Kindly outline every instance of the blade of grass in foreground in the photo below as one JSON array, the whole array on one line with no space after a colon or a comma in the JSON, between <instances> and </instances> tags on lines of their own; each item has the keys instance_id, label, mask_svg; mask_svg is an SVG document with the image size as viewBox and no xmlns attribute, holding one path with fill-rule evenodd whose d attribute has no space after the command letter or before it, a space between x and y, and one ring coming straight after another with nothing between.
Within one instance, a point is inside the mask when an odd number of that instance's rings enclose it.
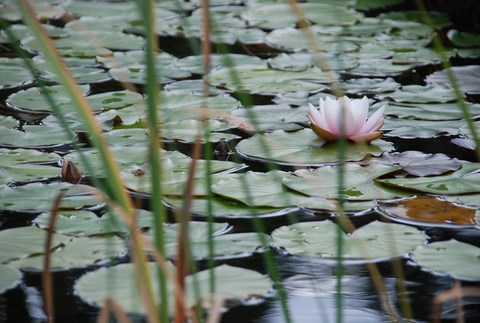
<instances>
[{"instance_id":1,"label":"blade of grass in foreground","mask_svg":"<svg viewBox=\"0 0 480 323\"><path fill-rule=\"evenodd\" d=\"M23 16L24 21L27 25L38 43L40 50L48 63L52 66L54 73L58 76L59 82L66 90L68 95L75 110L81 119L90 137L91 143L99 152L106 174L108 195L119 204L123 211L133 218L134 212L131 198L125 189L122 181L118 174L120 173L119 168L103 139L102 132L95 120L89 103L82 94L79 87L72 76L67 69L56 49L52 41L48 36L36 18L35 12L29 2L25 0L17 0L16 3ZM139 286L143 286L143 291L141 291L147 303L153 301L152 286L150 276L145 264L145 256L138 240L135 246L134 255L137 255L138 265L138 277L141 281ZM156 322L158 316L148 311L147 315L150 321ZM153 307L146 304L148 309Z\"/></svg>"},{"instance_id":2,"label":"blade of grass in foreground","mask_svg":"<svg viewBox=\"0 0 480 323\"><path fill-rule=\"evenodd\" d=\"M162 178L160 147L161 144L158 137L160 132L159 119L157 108L160 102L157 80L156 55L158 47L154 24L155 18L154 1L146 0L138 0L137 3L144 23L146 44L145 54L146 72L146 102L148 119L149 149L149 162L151 170L151 175L152 195L150 201L150 207L154 215L155 245L161 256L165 256L165 245L163 227L165 220L165 212L161 202L162 198L161 178ZM159 318L161 322L168 322L168 302L167 281L163 272L159 269L156 274L159 285L160 314Z\"/></svg>"}]
</instances>

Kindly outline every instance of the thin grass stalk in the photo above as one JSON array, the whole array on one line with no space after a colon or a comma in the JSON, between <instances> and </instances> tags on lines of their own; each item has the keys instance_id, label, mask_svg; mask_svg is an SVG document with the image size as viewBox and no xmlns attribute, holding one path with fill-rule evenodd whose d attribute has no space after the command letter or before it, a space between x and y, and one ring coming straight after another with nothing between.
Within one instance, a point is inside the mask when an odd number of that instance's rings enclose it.
<instances>
[{"instance_id":1,"label":"thin grass stalk","mask_svg":"<svg viewBox=\"0 0 480 323\"><path fill-rule=\"evenodd\" d=\"M54 310L53 283L53 279L52 274L50 268L50 257L52 240L53 240L55 226L57 217L63 197L62 192L55 197L51 212L51 216L49 220L47 232L47 237L45 242L43 263L42 280L43 293L44 297L45 307L48 323L55 323Z\"/></svg>"},{"instance_id":2,"label":"thin grass stalk","mask_svg":"<svg viewBox=\"0 0 480 323\"><path fill-rule=\"evenodd\" d=\"M165 211L161 202L163 197L161 183L162 174L160 150L161 144L159 140L159 135L161 130L157 108L160 102L159 90L157 82L158 78L156 64L156 55L159 50L157 37L155 34L155 2L151 0L139 0L138 3L144 23L146 43L146 56L145 60L147 68L146 81L146 99L148 119L149 147L149 160L151 171L151 175L152 193L150 206L154 216L155 244L161 255L165 256L165 250L164 225L166 216ZM159 282L160 322L168 322L168 296L167 283L164 275L162 271L158 270L156 276Z\"/></svg>"},{"instance_id":3,"label":"thin grass stalk","mask_svg":"<svg viewBox=\"0 0 480 323\"><path fill-rule=\"evenodd\" d=\"M119 305L119 304L114 301L113 299L109 298L107 298L104 303L104 304L101 309L99 315L97 319L97 323L109 323L110 321L110 311L111 313L112 311L119 323L129 323L131 322L127 315Z\"/></svg>"},{"instance_id":4,"label":"thin grass stalk","mask_svg":"<svg viewBox=\"0 0 480 323\"><path fill-rule=\"evenodd\" d=\"M209 95L209 86L208 77L211 65L211 60L210 56L211 52L211 42L210 37L211 31L209 7L210 9L210 4L209 0L202 0L202 46L203 62L204 76L202 92L203 102L201 108L205 108L208 109L207 103L207 99ZM208 267L210 270L210 285L209 287L211 295L215 295L215 277L213 268L215 267L215 248L213 236L213 225L214 221L212 200L213 196L211 189L212 183L211 177L207 176L206 182L207 192L207 210L208 236L208 251L209 255L208 262ZM206 161L206 173L211 175L211 159L213 155L212 146L209 139L210 133L210 129L207 118L203 119L204 129L204 136L206 144L204 150L204 158ZM211 320L217 320L212 316ZM204 112L202 115L206 115Z\"/></svg>"},{"instance_id":5,"label":"thin grass stalk","mask_svg":"<svg viewBox=\"0 0 480 323\"><path fill-rule=\"evenodd\" d=\"M39 22L36 20L34 11L28 0L15 0L25 22L36 39L40 49L46 60L52 67L54 72L58 77L59 83L65 88L73 106L81 119L90 137L91 142L98 150L106 172L105 177L108 178L108 191L109 195L126 209L132 209L132 202L130 197L124 189L123 183L121 179L118 175L120 173L119 168L103 139L102 132L94 118L91 107L88 101L82 94L79 87L74 79L67 69L61 57L58 53L53 42L49 37Z\"/></svg>"},{"instance_id":6,"label":"thin grass stalk","mask_svg":"<svg viewBox=\"0 0 480 323\"><path fill-rule=\"evenodd\" d=\"M468 107L463 99L464 96L454 72L451 68L452 66L448 58L445 53L445 48L437 35L434 35L432 42L440 57L441 63L449 81L453 88L457 101L457 103L465 118L473 140L476 145L476 155L480 160L480 137L477 132L473 119ZM421 17L424 23L432 28L434 25L432 20L424 4L423 0L415 0L415 5L421 13Z\"/></svg>"}]
</instances>

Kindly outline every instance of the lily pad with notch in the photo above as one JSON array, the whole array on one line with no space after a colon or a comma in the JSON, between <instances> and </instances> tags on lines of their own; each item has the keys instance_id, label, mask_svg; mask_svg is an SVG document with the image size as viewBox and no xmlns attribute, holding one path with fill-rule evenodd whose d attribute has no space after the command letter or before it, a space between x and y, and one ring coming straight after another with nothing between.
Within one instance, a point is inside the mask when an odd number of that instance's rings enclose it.
<instances>
[{"instance_id":1,"label":"lily pad with notch","mask_svg":"<svg viewBox=\"0 0 480 323\"><path fill-rule=\"evenodd\" d=\"M64 194L59 208L63 209L98 208L103 207L103 202L99 200L96 196L92 195L94 188L86 185L74 185L64 182L54 182L49 184L39 183L33 183L15 187L9 187L5 186L0 188L0 193L2 197L2 201L0 204L0 210L11 212L37 214L51 210L55 199L60 193Z\"/></svg>"},{"instance_id":2,"label":"lily pad with notch","mask_svg":"<svg viewBox=\"0 0 480 323\"><path fill-rule=\"evenodd\" d=\"M458 170L452 173L437 176L421 177L391 178L379 179L378 181L384 184L399 188L428 193L443 195L463 194L470 193L476 193L480 192L480 171L480 163L462 162L462 167Z\"/></svg>"},{"instance_id":3,"label":"lily pad with notch","mask_svg":"<svg viewBox=\"0 0 480 323\"><path fill-rule=\"evenodd\" d=\"M272 289L271 282L263 275L255 271L226 265L222 265L212 269L208 269L186 277L185 286L187 293L187 306L190 307L201 303L204 310L213 305L205 300L212 296L210 290L210 276L214 275L216 284L215 294L225 299L230 300L229 304L236 304L260 302ZM103 268L86 274L75 283L74 289L76 294L85 302L92 306L101 307L107 298L113 299L127 313L145 314L146 310L138 292L137 284L131 278L135 273L134 264L121 264L107 268ZM169 284L167 295L171 296L169 314L173 314L174 294L174 287ZM151 274L158 270L156 263L149 263L147 268ZM159 295L158 281L154 279L153 290L153 295ZM175 268L170 264L168 268L171 275L175 275Z\"/></svg>"},{"instance_id":4,"label":"lily pad with notch","mask_svg":"<svg viewBox=\"0 0 480 323\"><path fill-rule=\"evenodd\" d=\"M227 175L221 180L212 185L212 191L220 196L242 202L247 205L253 207L270 207L283 208L295 206L307 197L291 191L282 185L282 179L290 173L274 170L267 173L262 173L249 171L241 175L229 176Z\"/></svg>"},{"instance_id":5,"label":"lily pad with notch","mask_svg":"<svg viewBox=\"0 0 480 323\"><path fill-rule=\"evenodd\" d=\"M243 157L247 159L258 160L266 162L270 162L282 165L303 166L319 166L327 164L334 164L339 162L338 151L338 143L325 144L323 140L316 136L311 129L303 129L295 132L286 132L282 130L278 130L267 134L257 134L250 138L242 140L236 147L238 153ZM358 161L369 155L377 156L386 151L392 150L394 146L390 143L382 140L374 140L371 145L362 144L346 143L344 160L349 161Z\"/></svg>"},{"instance_id":6,"label":"lily pad with notch","mask_svg":"<svg viewBox=\"0 0 480 323\"><path fill-rule=\"evenodd\" d=\"M420 246L415 249L412 256L413 260L425 271L432 272L443 276L447 275L459 280L466 281L480 281L480 272L477 270L480 265L480 248L476 247L472 245L454 240L448 240L431 243L424 246Z\"/></svg>"},{"instance_id":7,"label":"lily pad with notch","mask_svg":"<svg viewBox=\"0 0 480 323\"><path fill-rule=\"evenodd\" d=\"M397 171L400 168L384 165L378 165L361 166L357 164L347 163L342 168L331 166L324 166L313 170L303 169L299 169L283 179L283 184L292 190L299 192L308 196L319 197L330 199L337 199L341 193L343 198L347 200L358 201L380 199L388 199L396 197L409 195L405 192L397 189L392 189L377 182L378 178L384 175ZM339 172L344 171L344 178L341 188L339 181Z\"/></svg>"},{"instance_id":8,"label":"lily pad with notch","mask_svg":"<svg viewBox=\"0 0 480 323\"><path fill-rule=\"evenodd\" d=\"M426 237L421 231L409 226L374 221L348 234L344 234L343 238L342 259L348 263L363 263L383 261L404 256L412 251L418 246L424 244ZM283 249L291 255L321 259L327 261L336 262L338 248L337 243L338 239L337 235L338 229L337 225L327 220L316 222L303 222L278 228L272 232L272 243L274 247Z\"/></svg>"}]
</instances>

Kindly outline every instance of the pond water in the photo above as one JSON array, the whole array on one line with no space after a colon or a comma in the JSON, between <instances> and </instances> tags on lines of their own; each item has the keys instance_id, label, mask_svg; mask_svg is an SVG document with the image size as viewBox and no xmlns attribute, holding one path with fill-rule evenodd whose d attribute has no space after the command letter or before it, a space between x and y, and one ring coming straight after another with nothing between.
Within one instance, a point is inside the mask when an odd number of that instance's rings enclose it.
<instances>
[{"instance_id":1,"label":"pond water","mask_svg":"<svg viewBox=\"0 0 480 323\"><path fill-rule=\"evenodd\" d=\"M161 50L156 57L160 98L162 182L163 201L152 201L145 92L144 30L134 2L34 1L34 10L90 104L119 167L120 175L137 208L137 224L145 237L154 239L152 207L156 202L166 209L168 220L165 229L167 258L175 259L180 228L174 221L181 211L196 139L201 138L203 151L196 165L190 224L191 253L199 273L187 276L187 286L198 280L202 290L208 290L209 240L215 241L216 289L228 296L221 322L289 322L336 322L340 306L343 322L432 321L437 314L442 322L456 321L477 322L480 318L480 169L474 140L480 112L480 35L454 26L447 14L431 11L426 18L408 1L317 0L288 4L272 0L215 0L210 7L212 52L209 73L205 76L200 47L202 14L199 1L159 1L155 3L156 32ZM128 250L129 230L92 190L94 182L104 186L108 179L97 150L93 149L84 123L47 59L39 52L41 47L20 19L19 11L11 1L0 1L0 249L0 322L46 322L41 276L44 243L54 201L63 192L50 255L53 270L55 318L59 322L96 322L105 297L113 297L136 321L144 321ZM307 107L338 93L335 80L342 93L353 99L368 98L371 114L385 106L383 135L369 144L345 142L343 157L338 155L343 142L327 143L310 129ZM19 47L30 58L39 76L35 79L15 48ZM459 85L457 92L441 60L448 60ZM275 279L282 283L286 306L273 288ZM341 267L336 260L339 240L343 244ZM464 288L466 295L457 301L454 288ZM303 11L310 27L295 14L295 10ZM342 213L350 220L338 230ZM433 306L438 299L446 299L439 307ZM339 212L337 201L341 200L344 212ZM151 247L143 246L147 254L153 255ZM206 220L211 216L215 223L209 226ZM437 35L442 47L435 47ZM20 40L12 43L11 34Z\"/></svg>"}]
</instances>

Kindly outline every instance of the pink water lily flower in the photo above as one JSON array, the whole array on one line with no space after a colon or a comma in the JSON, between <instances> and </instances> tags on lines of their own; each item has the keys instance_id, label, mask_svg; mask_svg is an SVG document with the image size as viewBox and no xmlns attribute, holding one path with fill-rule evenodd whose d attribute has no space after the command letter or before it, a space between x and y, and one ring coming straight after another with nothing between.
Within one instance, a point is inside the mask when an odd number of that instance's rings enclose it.
<instances>
[{"instance_id":1,"label":"pink water lily flower","mask_svg":"<svg viewBox=\"0 0 480 323\"><path fill-rule=\"evenodd\" d=\"M309 106L308 117L310 121L312 130L320 137L327 142L332 142L343 136L351 141L368 143L380 137L384 133L378 130L383 126L384 120L383 121L384 105L380 108L368 118L369 103L367 97L350 100L348 97L344 96L335 100L329 97L324 100L320 98L318 109L311 104ZM343 120L343 132L341 125ZM344 112L342 116L342 109Z\"/></svg>"}]
</instances>

